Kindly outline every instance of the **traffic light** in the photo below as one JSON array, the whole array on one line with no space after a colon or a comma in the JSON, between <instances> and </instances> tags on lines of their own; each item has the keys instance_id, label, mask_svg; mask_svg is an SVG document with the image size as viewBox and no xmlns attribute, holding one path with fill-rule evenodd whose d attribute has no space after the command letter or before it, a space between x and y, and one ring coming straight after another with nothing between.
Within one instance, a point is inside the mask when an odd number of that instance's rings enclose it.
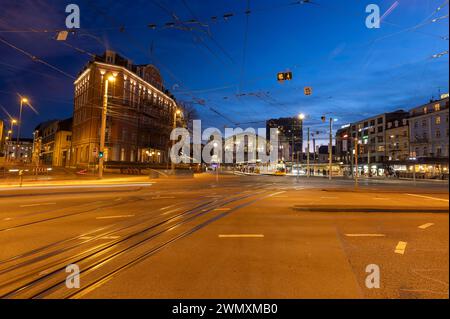
<instances>
[{"instance_id":1,"label":"traffic light","mask_svg":"<svg viewBox=\"0 0 450 319\"><path fill-rule=\"evenodd\" d=\"M277 80L281 82L282 81L287 81L292 80L293 77L292 72L281 72L277 74Z\"/></svg>"},{"instance_id":2,"label":"traffic light","mask_svg":"<svg viewBox=\"0 0 450 319\"><path fill-rule=\"evenodd\" d=\"M308 96L312 95L312 88L310 87L305 87L304 89L304 93L307 97Z\"/></svg>"},{"instance_id":3,"label":"traffic light","mask_svg":"<svg viewBox=\"0 0 450 319\"><path fill-rule=\"evenodd\" d=\"M99 152L99 156L98 154L99 158L100 159L104 157L104 152Z\"/></svg>"}]
</instances>

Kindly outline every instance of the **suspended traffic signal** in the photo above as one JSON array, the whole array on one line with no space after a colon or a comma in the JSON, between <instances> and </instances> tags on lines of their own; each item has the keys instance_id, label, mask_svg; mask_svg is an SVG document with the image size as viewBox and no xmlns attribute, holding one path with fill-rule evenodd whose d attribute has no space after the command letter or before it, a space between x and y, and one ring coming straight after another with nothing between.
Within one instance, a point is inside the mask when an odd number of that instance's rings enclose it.
<instances>
[{"instance_id":1,"label":"suspended traffic signal","mask_svg":"<svg viewBox=\"0 0 450 319\"><path fill-rule=\"evenodd\" d=\"M292 80L293 77L292 72L281 72L277 74L277 80L281 82L282 81L287 81Z\"/></svg>"}]
</instances>

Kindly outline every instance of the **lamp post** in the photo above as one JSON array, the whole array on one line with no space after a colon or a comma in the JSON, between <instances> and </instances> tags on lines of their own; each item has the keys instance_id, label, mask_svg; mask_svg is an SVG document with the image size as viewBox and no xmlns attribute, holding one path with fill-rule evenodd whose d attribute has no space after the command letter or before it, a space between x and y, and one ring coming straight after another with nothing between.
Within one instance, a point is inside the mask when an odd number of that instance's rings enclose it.
<instances>
[{"instance_id":1,"label":"lamp post","mask_svg":"<svg viewBox=\"0 0 450 319\"><path fill-rule=\"evenodd\" d=\"M106 79L104 83L105 87L104 92L102 112L101 123L100 133L99 154L99 168L98 175L99 179L103 179L104 161L104 152L105 146L106 128L107 112L108 104L108 92L109 82L114 83L115 81L115 77L116 76L112 75Z\"/></svg>"},{"instance_id":2,"label":"lamp post","mask_svg":"<svg viewBox=\"0 0 450 319\"><path fill-rule=\"evenodd\" d=\"M20 100L19 119L18 124L17 122L18 128L18 132L16 142L16 159L18 159L19 151L19 146L21 130L22 118L23 105L28 103L29 102L27 98L23 97L21 97Z\"/></svg>"},{"instance_id":3,"label":"lamp post","mask_svg":"<svg viewBox=\"0 0 450 319\"><path fill-rule=\"evenodd\" d=\"M177 120L177 116L181 115L181 110L177 109L176 109L174 113L173 122L173 130L177 129L176 128ZM171 169L173 175L175 172L175 163L173 159L171 157L171 150L169 150L169 159L171 163ZM171 147L172 149L174 146L175 142L176 141L172 140Z\"/></svg>"},{"instance_id":4,"label":"lamp post","mask_svg":"<svg viewBox=\"0 0 450 319\"><path fill-rule=\"evenodd\" d=\"M299 168L300 162L300 158L298 158L302 155L302 151L300 147L300 153L297 153L297 180L298 180L300 172L300 166ZM300 127L302 131L303 129L303 122L306 116L302 113L301 112L298 116L298 118L300 121ZM294 139L293 144L295 141Z\"/></svg>"},{"instance_id":5,"label":"lamp post","mask_svg":"<svg viewBox=\"0 0 450 319\"><path fill-rule=\"evenodd\" d=\"M309 179L310 175L310 129L308 126L307 131L307 176Z\"/></svg>"},{"instance_id":6,"label":"lamp post","mask_svg":"<svg viewBox=\"0 0 450 319\"><path fill-rule=\"evenodd\" d=\"M355 175L355 187L358 188L359 169L358 164L358 154L359 150L358 145L359 147L359 142L358 138L355 138L355 146L354 150L355 154L355 169L356 167Z\"/></svg>"}]
</instances>

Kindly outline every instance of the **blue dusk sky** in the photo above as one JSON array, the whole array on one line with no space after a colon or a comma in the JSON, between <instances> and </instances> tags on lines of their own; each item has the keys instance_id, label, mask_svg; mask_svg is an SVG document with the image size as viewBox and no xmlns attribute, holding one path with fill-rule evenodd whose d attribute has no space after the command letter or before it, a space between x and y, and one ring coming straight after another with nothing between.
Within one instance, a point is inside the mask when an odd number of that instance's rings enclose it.
<instances>
[{"instance_id":1,"label":"blue dusk sky","mask_svg":"<svg viewBox=\"0 0 450 319\"><path fill-rule=\"evenodd\" d=\"M99 0L44 1L40 0L0 0L0 118L7 119L6 111L14 117L18 116L18 93L29 97L38 114L26 108L23 119L23 135L30 137L34 127L45 120L72 117L73 99L73 79L89 60L91 54L101 54L106 48L117 51L137 64L155 64L163 75L165 86L181 101L193 103L205 127L243 126L264 127L265 119L307 114L305 125L315 130L326 130L319 118L324 114L338 118L336 127L371 115L402 109L408 110L448 91L449 67L448 53L436 59L433 55L448 51L448 0L316 0L312 3L290 0L137 0L133 1ZM80 6L82 27L65 42L54 41L55 31L65 29L65 6L71 2ZM378 5L383 16L380 29L367 29L366 24L366 6L372 3ZM293 81L277 83L276 74L281 71L293 71ZM302 89L307 86L313 87L313 96L305 96ZM36 58L49 64L37 63ZM225 14L233 14L225 20ZM157 28L148 28L153 23Z\"/></svg>"}]
</instances>

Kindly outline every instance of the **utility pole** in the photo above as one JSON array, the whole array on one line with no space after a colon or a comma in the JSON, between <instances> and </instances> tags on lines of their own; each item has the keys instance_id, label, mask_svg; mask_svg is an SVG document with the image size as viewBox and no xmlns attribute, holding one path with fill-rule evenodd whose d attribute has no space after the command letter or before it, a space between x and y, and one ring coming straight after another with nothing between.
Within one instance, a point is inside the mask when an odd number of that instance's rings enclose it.
<instances>
[{"instance_id":1,"label":"utility pole","mask_svg":"<svg viewBox=\"0 0 450 319\"><path fill-rule=\"evenodd\" d=\"M309 179L310 175L310 128L307 128L307 176Z\"/></svg>"},{"instance_id":2,"label":"utility pole","mask_svg":"<svg viewBox=\"0 0 450 319\"><path fill-rule=\"evenodd\" d=\"M103 154L104 156L104 151L106 131L107 108L108 100L108 90L109 82L107 78L104 83L105 83L103 101L102 113L101 122L100 134L99 153L98 152L99 160L99 169L98 174L99 180L103 178L104 163Z\"/></svg>"},{"instance_id":3,"label":"utility pole","mask_svg":"<svg viewBox=\"0 0 450 319\"><path fill-rule=\"evenodd\" d=\"M329 131L330 129L329 138L329 180L332 180L332 127L333 119L331 116L329 120L330 124Z\"/></svg>"},{"instance_id":4,"label":"utility pole","mask_svg":"<svg viewBox=\"0 0 450 319\"><path fill-rule=\"evenodd\" d=\"M181 111L177 109L174 110L173 125L173 130L177 129L176 128L177 120L177 115L181 114ZM171 163L171 169L173 175L175 172L175 163L171 157L171 150L169 150L169 160ZM172 148L174 147L175 143L174 139L173 141L172 139Z\"/></svg>"},{"instance_id":5,"label":"utility pole","mask_svg":"<svg viewBox=\"0 0 450 319\"><path fill-rule=\"evenodd\" d=\"M19 147L21 131L22 118L23 106L24 103L28 103L28 99L21 96L20 101L19 120L17 126L18 124L18 131L16 143L17 143L16 148L16 160L19 160L19 156L20 152Z\"/></svg>"},{"instance_id":6,"label":"utility pole","mask_svg":"<svg viewBox=\"0 0 450 319\"><path fill-rule=\"evenodd\" d=\"M356 167L355 176L355 187L358 188L358 179L359 175L358 164L358 140L356 137L355 142L355 169Z\"/></svg>"},{"instance_id":7,"label":"utility pole","mask_svg":"<svg viewBox=\"0 0 450 319\"><path fill-rule=\"evenodd\" d=\"M99 160L99 168L98 175L99 179L103 179L104 163L105 148L106 128L107 115L108 103L108 93L109 81L114 82L115 80L115 76L111 75L105 81L105 86L104 91L103 102L100 133L99 154L98 152Z\"/></svg>"}]
</instances>

